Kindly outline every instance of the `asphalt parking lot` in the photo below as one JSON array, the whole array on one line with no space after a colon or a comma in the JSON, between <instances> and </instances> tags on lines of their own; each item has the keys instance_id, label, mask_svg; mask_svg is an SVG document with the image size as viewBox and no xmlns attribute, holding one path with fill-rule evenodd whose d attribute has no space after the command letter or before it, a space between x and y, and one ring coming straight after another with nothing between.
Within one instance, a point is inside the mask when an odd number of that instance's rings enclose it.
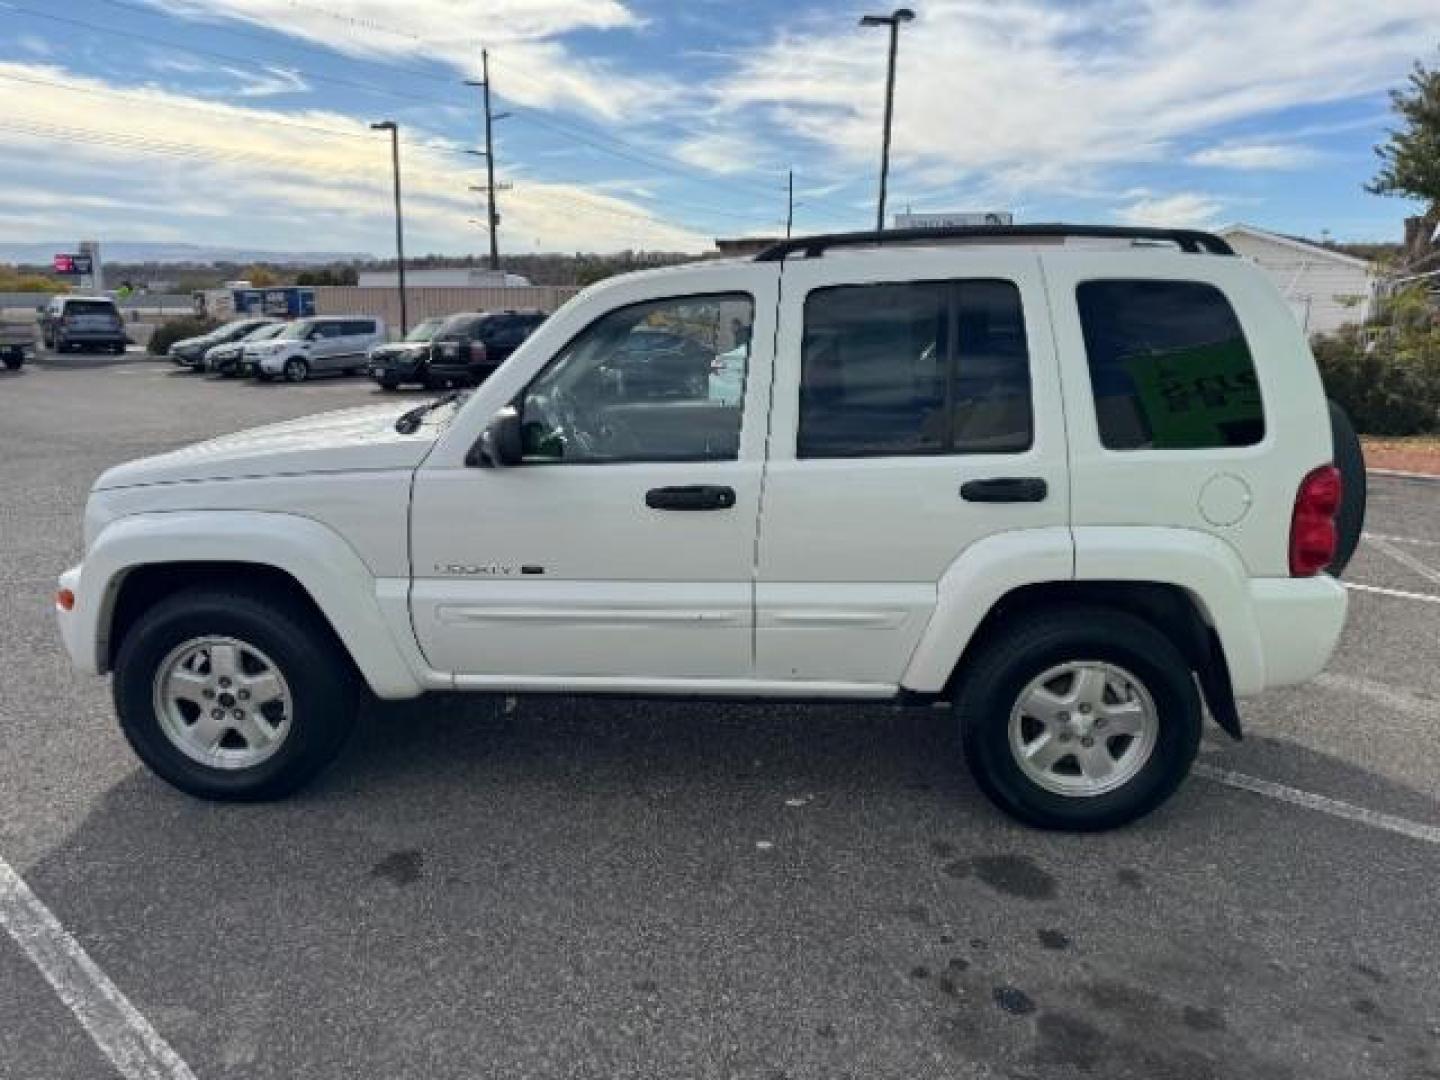
<instances>
[{"instance_id":1,"label":"asphalt parking lot","mask_svg":"<svg viewBox=\"0 0 1440 1080\"><path fill-rule=\"evenodd\" d=\"M72 675L52 624L54 576L77 559L84 494L104 466L220 432L381 398L369 381L343 378L293 386L224 382L135 359L63 356L0 378L0 869L11 868L172 1054L169 1065L118 1070L11 934L0 934L0 1076L37 1080L111 1077L740 1078L1012 1077L1440 1079L1440 484L1372 477L1369 536L1353 564L1351 623L1330 671L1309 686L1244 704L1245 742L1207 737L1201 771L1163 811L1127 830L1098 837L1029 832L998 816L964 774L945 713L894 708L445 697L371 709L339 764L299 798L268 806L213 806L183 797L142 771L114 725L106 682Z\"/></svg>"}]
</instances>

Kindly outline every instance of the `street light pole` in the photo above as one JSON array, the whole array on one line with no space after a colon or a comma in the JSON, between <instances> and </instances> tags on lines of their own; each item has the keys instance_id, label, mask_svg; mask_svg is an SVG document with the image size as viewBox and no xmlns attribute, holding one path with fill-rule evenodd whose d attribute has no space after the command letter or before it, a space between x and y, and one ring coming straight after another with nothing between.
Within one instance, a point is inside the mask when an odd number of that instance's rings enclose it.
<instances>
[{"instance_id":1,"label":"street light pole","mask_svg":"<svg viewBox=\"0 0 1440 1080\"><path fill-rule=\"evenodd\" d=\"M405 273L405 262L403 236L403 222L398 124L393 121L388 120L370 124L372 130L387 131L391 134L394 187L395 219L398 278L401 320L401 334L403 338L408 332L408 306Z\"/></svg>"},{"instance_id":2,"label":"street light pole","mask_svg":"<svg viewBox=\"0 0 1440 1080\"><path fill-rule=\"evenodd\" d=\"M860 26L886 26L889 30L889 45L887 79L882 142L882 152L877 213L877 231L884 231L893 113L893 106L899 29L901 24L912 21L915 17L914 12L907 8L898 8L889 16L867 15L860 20Z\"/></svg>"}]
</instances>

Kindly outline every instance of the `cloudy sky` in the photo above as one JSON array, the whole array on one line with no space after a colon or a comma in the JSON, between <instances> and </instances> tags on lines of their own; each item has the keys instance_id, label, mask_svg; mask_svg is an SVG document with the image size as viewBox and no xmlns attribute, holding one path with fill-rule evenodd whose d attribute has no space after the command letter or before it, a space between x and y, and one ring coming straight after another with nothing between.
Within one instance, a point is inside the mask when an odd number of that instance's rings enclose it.
<instances>
[{"instance_id":1,"label":"cloudy sky","mask_svg":"<svg viewBox=\"0 0 1440 1080\"><path fill-rule=\"evenodd\" d=\"M481 47L489 48L496 105L512 115L496 126L504 250L703 249L714 236L782 229L787 168L796 171L797 231L863 227L872 219L884 70L884 32L856 26L864 0L68 0L0 0L0 240L92 237L305 250L389 251L391 228L389 142L367 125L385 117L400 122L411 251L477 251L487 242L476 224L484 164L465 150L478 145L479 95L462 81L477 77ZM1352 239L1394 239L1410 206L1362 192L1374 168L1371 148L1389 122L1386 90L1402 81L1413 59L1440 59L1440 2L1422 0L921 0L901 42L891 207L931 211L1011 209L1022 219L1213 226L1237 219L1288 232Z\"/></svg>"}]
</instances>

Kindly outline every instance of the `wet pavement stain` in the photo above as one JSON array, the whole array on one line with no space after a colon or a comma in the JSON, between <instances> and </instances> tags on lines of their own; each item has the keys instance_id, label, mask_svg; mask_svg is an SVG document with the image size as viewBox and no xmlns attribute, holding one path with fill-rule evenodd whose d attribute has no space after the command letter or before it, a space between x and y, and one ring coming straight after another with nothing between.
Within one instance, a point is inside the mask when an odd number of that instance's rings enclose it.
<instances>
[{"instance_id":1,"label":"wet pavement stain","mask_svg":"<svg viewBox=\"0 0 1440 1080\"><path fill-rule=\"evenodd\" d=\"M1182 1022L1193 1031L1202 1032L1217 1032L1226 1029L1226 1022L1219 1010L1209 1008L1193 1006L1186 1006L1182 1011Z\"/></svg>"},{"instance_id":2,"label":"wet pavement stain","mask_svg":"<svg viewBox=\"0 0 1440 1080\"><path fill-rule=\"evenodd\" d=\"M398 886L407 886L419 880L422 874L423 862L423 854L416 850L394 851L375 864L370 871L371 876L386 880Z\"/></svg>"},{"instance_id":3,"label":"wet pavement stain","mask_svg":"<svg viewBox=\"0 0 1440 1080\"><path fill-rule=\"evenodd\" d=\"M942 868L947 875L959 879L966 878L972 874L991 888L1008 895L1027 900L1046 900L1054 898L1057 892L1057 884L1055 878L1026 857L1013 855L978 856L980 857L952 862Z\"/></svg>"},{"instance_id":4,"label":"wet pavement stain","mask_svg":"<svg viewBox=\"0 0 1440 1080\"><path fill-rule=\"evenodd\" d=\"M1035 1012L1036 1006L1033 1000L1026 994L1017 988L1005 986L994 987L993 996L996 1004L1006 1013L1016 1016L1024 1016Z\"/></svg>"},{"instance_id":5,"label":"wet pavement stain","mask_svg":"<svg viewBox=\"0 0 1440 1080\"><path fill-rule=\"evenodd\" d=\"M1071 939L1061 931L1053 929L1038 929L1037 934L1039 942L1045 949L1058 951L1066 949L1071 945Z\"/></svg>"},{"instance_id":6,"label":"wet pavement stain","mask_svg":"<svg viewBox=\"0 0 1440 1080\"><path fill-rule=\"evenodd\" d=\"M1144 877L1137 871L1130 868L1122 868L1116 871L1116 879L1120 884L1129 888L1139 890L1144 888Z\"/></svg>"}]
</instances>

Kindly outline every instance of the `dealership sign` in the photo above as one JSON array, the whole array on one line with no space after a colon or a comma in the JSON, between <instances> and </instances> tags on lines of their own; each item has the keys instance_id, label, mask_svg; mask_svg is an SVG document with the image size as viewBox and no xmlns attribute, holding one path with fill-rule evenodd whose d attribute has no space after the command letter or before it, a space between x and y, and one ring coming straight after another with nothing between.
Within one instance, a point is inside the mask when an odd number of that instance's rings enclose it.
<instances>
[{"instance_id":1,"label":"dealership sign","mask_svg":"<svg viewBox=\"0 0 1440 1080\"><path fill-rule=\"evenodd\" d=\"M986 212L921 213L903 213L895 215L894 222L896 228L961 228L1009 226L1014 224L1013 213L1008 211L990 211Z\"/></svg>"},{"instance_id":2,"label":"dealership sign","mask_svg":"<svg viewBox=\"0 0 1440 1080\"><path fill-rule=\"evenodd\" d=\"M90 253L63 253L53 256L53 268L56 273L64 275L89 275L93 273L93 259Z\"/></svg>"}]
</instances>

